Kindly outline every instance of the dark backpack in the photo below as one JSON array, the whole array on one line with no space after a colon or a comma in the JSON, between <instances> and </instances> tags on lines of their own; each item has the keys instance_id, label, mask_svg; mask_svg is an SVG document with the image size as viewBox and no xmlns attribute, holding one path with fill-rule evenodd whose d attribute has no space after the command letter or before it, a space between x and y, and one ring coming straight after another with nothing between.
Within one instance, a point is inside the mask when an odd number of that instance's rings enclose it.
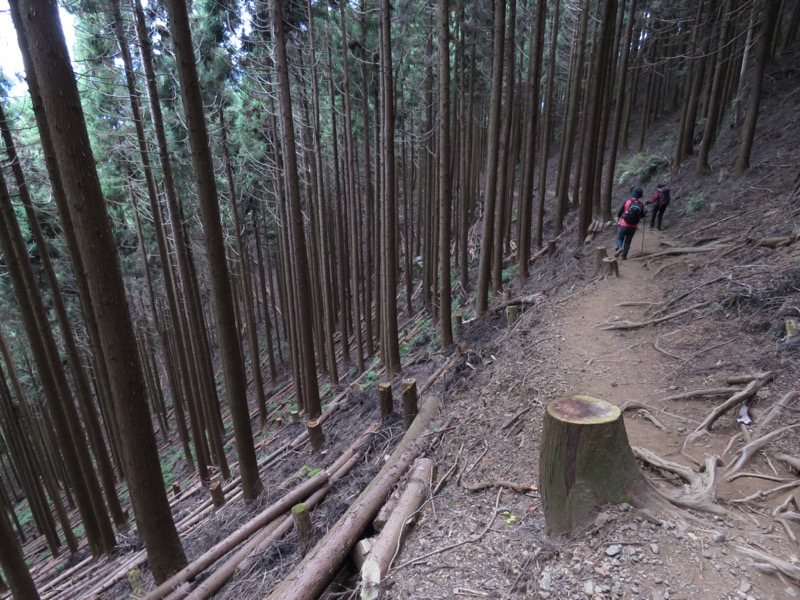
<instances>
[{"instance_id":1,"label":"dark backpack","mask_svg":"<svg viewBox=\"0 0 800 600\"><path fill-rule=\"evenodd\" d=\"M628 210L623 214L622 219L629 225L636 225L644 215L644 208L640 200L632 199L628 207Z\"/></svg>"}]
</instances>

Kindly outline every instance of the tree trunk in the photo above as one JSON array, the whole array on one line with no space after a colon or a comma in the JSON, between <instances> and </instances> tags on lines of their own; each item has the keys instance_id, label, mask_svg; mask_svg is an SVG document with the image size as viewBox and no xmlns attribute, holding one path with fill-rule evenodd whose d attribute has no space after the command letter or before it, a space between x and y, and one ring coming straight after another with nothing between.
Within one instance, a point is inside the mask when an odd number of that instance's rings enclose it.
<instances>
[{"instance_id":1,"label":"tree trunk","mask_svg":"<svg viewBox=\"0 0 800 600\"><path fill-rule=\"evenodd\" d=\"M540 487L548 535L569 534L590 523L601 506L608 504L630 503L639 505L644 502L652 487L639 468L629 444L620 409L600 399L578 395L551 401L546 407L541 443L540 468Z\"/></svg>"},{"instance_id":2,"label":"tree trunk","mask_svg":"<svg viewBox=\"0 0 800 600\"><path fill-rule=\"evenodd\" d=\"M0 563L14 598L22 600L38 600L39 595L27 566L24 555L10 525L4 510L0 509Z\"/></svg>"},{"instance_id":3,"label":"tree trunk","mask_svg":"<svg viewBox=\"0 0 800 600\"><path fill-rule=\"evenodd\" d=\"M440 330L442 347L446 348L453 343L451 307L451 277L450 273L451 261L450 249L452 202L452 193L450 159L450 53L449 49L450 35L449 25L450 13L449 0L439 0L438 15L439 39L439 194L440 211L439 256L441 285L440 292Z\"/></svg>"},{"instance_id":4,"label":"tree trunk","mask_svg":"<svg viewBox=\"0 0 800 600\"><path fill-rule=\"evenodd\" d=\"M183 0L171 0L167 3L171 31L177 60L184 110L187 121L189 140L197 185L206 252L210 275L224 377L233 426L244 498L248 500L255 499L263 488L259 475L247 400L247 382L236 325L230 279L226 257L213 164L206 126L186 5Z\"/></svg>"},{"instance_id":5,"label":"tree trunk","mask_svg":"<svg viewBox=\"0 0 800 600\"><path fill-rule=\"evenodd\" d=\"M769 54L769 50L780 3L780 0L765 0L766 6L766 11L763 17L755 66L751 74L751 88L748 108L742 130L740 151L736 164L736 177L740 176L750 167L750 156L757 123L760 104L764 70ZM799 12L795 8L795 13Z\"/></svg>"},{"instance_id":6,"label":"tree trunk","mask_svg":"<svg viewBox=\"0 0 800 600\"><path fill-rule=\"evenodd\" d=\"M381 0L381 49L380 53L382 94L382 140L383 148L382 207L384 235L382 236L383 248L382 258L383 262L382 311L381 319L384 324L381 337L381 345L386 354L386 367L389 375L398 375L402 369L399 351L397 311L397 222L398 218L395 167L395 126L391 31L391 9L390 0Z\"/></svg>"},{"instance_id":7,"label":"tree trunk","mask_svg":"<svg viewBox=\"0 0 800 600\"><path fill-rule=\"evenodd\" d=\"M505 0L495 0L493 42L491 96L489 102L490 115L489 119L488 144L485 175L486 179L484 198L482 231L481 232L482 245L480 253L477 287L476 310L478 316L484 315L488 309L488 296L491 277L492 253L501 251L492 247L492 238L494 231L494 226L496 199L496 188L498 173L498 147L500 139L500 123L503 73L505 22Z\"/></svg>"},{"instance_id":8,"label":"tree trunk","mask_svg":"<svg viewBox=\"0 0 800 600\"><path fill-rule=\"evenodd\" d=\"M319 391L314 358L314 344L312 326L309 267L305 238L297 166L295 135L292 117L292 105L284 31L282 0L274 0L272 7L272 25L275 42L276 68L278 79L280 113L283 142L283 155L289 203L289 219L292 235L292 253L296 262L296 277L298 297L298 336L300 343L298 350L301 354L304 396L309 419L315 419L321 415Z\"/></svg>"}]
</instances>

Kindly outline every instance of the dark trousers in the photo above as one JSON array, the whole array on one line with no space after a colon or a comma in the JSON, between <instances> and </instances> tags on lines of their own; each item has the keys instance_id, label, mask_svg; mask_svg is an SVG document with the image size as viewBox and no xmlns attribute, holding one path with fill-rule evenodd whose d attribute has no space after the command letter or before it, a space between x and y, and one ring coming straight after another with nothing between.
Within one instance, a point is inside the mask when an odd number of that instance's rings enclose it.
<instances>
[{"instance_id":1,"label":"dark trousers","mask_svg":"<svg viewBox=\"0 0 800 600\"><path fill-rule=\"evenodd\" d=\"M618 228L618 233L616 245L616 250L622 249L622 258L626 260L631 244L632 240L636 231L636 227L620 226Z\"/></svg>"},{"instance_id":2,"label":"dark trousers","mask_svg":"<svg viewBox=\"0 0 800 600\"><path fill-rule=\"evenodd\" d=\"M664 205L662 206L657 206L652 209L650 224L650 228L657 227L658 230L661 230L662 226L662 221L663 215L668 205Z\"/></svg>"}]
</instances>

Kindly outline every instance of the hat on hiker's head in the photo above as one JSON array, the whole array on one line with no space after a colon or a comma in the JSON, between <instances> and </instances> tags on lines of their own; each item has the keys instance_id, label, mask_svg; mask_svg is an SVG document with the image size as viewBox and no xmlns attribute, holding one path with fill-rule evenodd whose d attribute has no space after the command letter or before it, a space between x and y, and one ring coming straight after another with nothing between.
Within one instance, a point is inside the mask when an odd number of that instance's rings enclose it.
<instances>
[{"instance_id":1,"label":"hat on hiker's head","mask_svg":"<svg viewBox=\"0 0 800 600\"><path fill-rule=\"evenodd\" d=\"M668 186L664 183L659 183L657 186L658 189L662 189Z\"/></svg>"},{"instance_id":2,"label":"hat on hiker's head","mask_svg":"<svg viewBox=\"0 0 800 600\"><path fill-rule=\"evenodd\" d=\"M638 187L634 189L633 193L633 197L636 198L640 198L642 197L644 192L643 192L642 188Z\"/></svg>"}]
</instances>

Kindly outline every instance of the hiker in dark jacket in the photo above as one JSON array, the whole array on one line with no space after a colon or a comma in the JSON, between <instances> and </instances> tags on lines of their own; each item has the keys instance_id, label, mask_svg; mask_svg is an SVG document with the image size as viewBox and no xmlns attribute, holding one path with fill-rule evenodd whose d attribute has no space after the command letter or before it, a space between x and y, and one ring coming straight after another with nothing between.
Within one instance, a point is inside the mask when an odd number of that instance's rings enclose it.
<instances>
[{"instance_id":1,"label":"hiker in dark jacket","mask_svg":"<svg viewBox=\"0 0 800 600\"><path fill-rule=\"evenodd\" d=\"M662 227L662 219L665 211L671 200L669 187L665 184L659 182L655 195L646 203L649 205L654 205L651 215L650 226L651 231L655 226L660 231Z\"/></svg>"},{"instance_id":2,"label":"hiker in dark jacket","mask_svg":"<svg viewBox=\"0 0 800 600\"><path fill-rule=\"evenodd\" d=\"M643 194L643 190L637 187L633 192L632 197L624 203L619 210L617 215L619 227L617 237L615 257L622 255L623 260L627 259L628 252L639 222L646 214L645 208L641 200Z\"/></svg>"}]
</instances>

